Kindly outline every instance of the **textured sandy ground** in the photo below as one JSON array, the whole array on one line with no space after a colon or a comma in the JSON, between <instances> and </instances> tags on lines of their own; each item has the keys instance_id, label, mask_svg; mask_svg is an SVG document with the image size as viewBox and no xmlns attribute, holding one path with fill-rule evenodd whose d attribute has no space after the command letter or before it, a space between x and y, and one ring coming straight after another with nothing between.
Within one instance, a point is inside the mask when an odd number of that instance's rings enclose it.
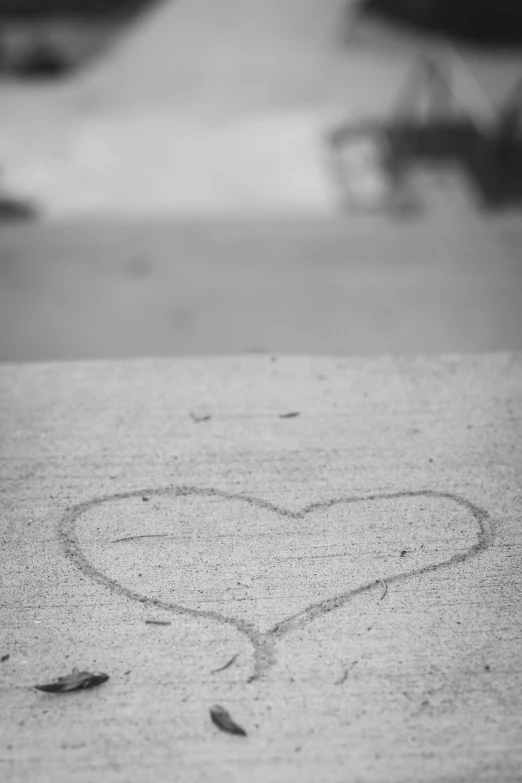
<instances>
[{"instance_id":1,"label":"textured sandy ground","mask_svg":"<svg viewBox=\"0 0 522 783\"><path fill-rule=\"evenodd\" d=\"M0 373L2 508L2 608L0 677L2 697L0 766L6 783L103 781L343 781L417 783L426 781L514 783L520 779L521 683L520 659L522 362L519 354L424 359L228 358L2 366ZM76 667L106 671L111 679L99 689L60 696L31 689ZM245 739L222 734L210 722L208 709L222 703L249 734ZM214 672L237 654L234 665ZM152 618L170 625L146 625Z\"/></svg>"}]
</instances>

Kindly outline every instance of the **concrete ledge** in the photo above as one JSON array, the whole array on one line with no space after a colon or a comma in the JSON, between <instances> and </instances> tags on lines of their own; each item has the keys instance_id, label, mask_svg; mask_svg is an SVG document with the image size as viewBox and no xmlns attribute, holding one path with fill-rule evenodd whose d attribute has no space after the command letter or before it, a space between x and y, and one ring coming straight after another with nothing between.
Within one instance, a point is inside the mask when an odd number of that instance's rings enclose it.
<instances>
[{"instance_id":1,"label":"concrete ledge","mask_svg":"<svg viewBox=\"0 0 522 783\"><path fill-rule=\"evenodd\" d=\"M522 764L520 642L522 622L518 599L521 583L522 355L356 359L269 356L0 366L2 605L0 684L3 699L0 767L5 781L259 781L518 781ZM74 668L107 671L111 680L96 689L64 695L38 693L32 688ZM210 722L209 707L221 703L248 732L247 738L223 734Z\"/></svg>"}]
</instances>

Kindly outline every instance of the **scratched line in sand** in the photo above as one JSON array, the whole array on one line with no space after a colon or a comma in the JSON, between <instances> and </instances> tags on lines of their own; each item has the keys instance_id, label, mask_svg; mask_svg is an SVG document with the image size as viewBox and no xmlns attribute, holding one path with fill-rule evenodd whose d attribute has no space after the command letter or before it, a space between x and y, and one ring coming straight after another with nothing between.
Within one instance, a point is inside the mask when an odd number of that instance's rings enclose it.
<instances>
[{"instance_id":1,"label":"scratched line in sand","mask_svg":"<svg viewBox=\"0 0 522 783\"><path fill-rule=\"evenodd\" d=\"M477 528L477 541L464 552L456 553L445 560L403 573L387 575L384 579L388 585L457 565L477 556L491 545L493 538L488 512L464 498L453 493L428 490L408 491L360 496L341 497L309 504L296 511L292 511L255 497L229 493L215 489L190 486L175 486L153 489L144 489L94 498L89 501L75 505L59 522L58 532L66 557L72 561L84 575L115 593L146 605L178 614L211 620L222 625L230 625L249 639L254 649L254 669L249 681L259 679L275 662L275 642L291 631L303 628L317 618L343 607L356 596L376 587L375 579L350 590L313 603L304 609L275 624L266 632L259 631L254 624L244 620L227 616L212 610L199 610L145 596L125 587L96 568L82 550L77 533L77 522L86 511L103 504L143 496L198 496L217 497L241 502L276 513L280 516L293 519L303 519L307 514L337 505L403 498L429 497L450 500L470 512Z\"/></svg>"}]
</instances>

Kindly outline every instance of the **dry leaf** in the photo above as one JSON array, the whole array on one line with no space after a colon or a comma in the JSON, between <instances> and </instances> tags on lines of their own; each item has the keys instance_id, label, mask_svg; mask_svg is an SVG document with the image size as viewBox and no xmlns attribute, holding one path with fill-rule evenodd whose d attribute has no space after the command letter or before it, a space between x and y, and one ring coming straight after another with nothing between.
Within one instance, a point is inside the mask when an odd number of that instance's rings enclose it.
<instances>
[{"instance_id":1,"label":"dry leaf","mask_svg":"<svg viewBox=\"0 0 522 783\"><path fill-rule=\"evenodd\" d=\"M33 686L39 690L51 693L60 693L67 692L95 687L105 682L110 678L106 673L93 673L85 671L81 672L75 667L70 675L59 677L55 682Z\"/></svg>"},{"instance_id":2,"label":"dry leaf","mask_svg":"<svg viewBox=\"0 0 522 783\"><path fill-rule=\"evenodd\" d=\"M218 728L225 732L243 736L247 736L246 731L233 720L228 711L219 705L214 705L210 710L210 715L213 722Z\"/></svg>"}]
</instances>

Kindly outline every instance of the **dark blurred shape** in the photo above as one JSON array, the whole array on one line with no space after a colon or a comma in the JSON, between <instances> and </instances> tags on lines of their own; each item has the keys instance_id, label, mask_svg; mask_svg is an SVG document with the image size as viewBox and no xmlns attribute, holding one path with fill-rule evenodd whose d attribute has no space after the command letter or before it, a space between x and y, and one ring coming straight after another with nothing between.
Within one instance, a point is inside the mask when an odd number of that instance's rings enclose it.
<instances>
[{"instance_id":1,"label":"dark blurred shape","mask_svg":"<svg viewBox=\"0 0 522 783\"><path fill-rule=\"evenodd\" d=\"M327 140L333 159L339 170L337 178L341 185L349 188L349 182L343 182L341 164L343 150L357 134L372 138L378 151L377 160L390 187L390 198L383 202L384 207L394 211L398 194L409 194L410 176L416 169L431 170L453 168L464 173L476 192L479 206L486 210L498 210L522 205L522 79L494 121L487 123L476 120L457 101L451 86L451 73L445 62L422 56L415 63L400 95L397 107L390 118L359 124L348 123L334 129ZM419 116L418 104L428 97L428 115Z\"/></svg>"},{"instance_id":2,"label":"dark blurred shape","mask_svg":"<svg viewBox=\"0 0 522 783\"><path fill-rule=\"evenodd\" d=\"M444 62L426 57L420 59L412 70L411 81L405 85L411 92L404 91L394 118L386 125L385 134L387 155L386 164L393 177L399 182L414 166L433 168L449 165L464 172L475 189L481 208L491 210L497 210L522 204L522 80L499 111L495 120L487 123L477 121L458 103L451 86L451 72ZM430 101L430 116L422 118L415 116L414 100L422 97L422 91Z\"/></svg>"},{"instance_id":3,"label":"dark blurred shape","mask_svg":"<svg viewBox=\"0 0 522 783\"><path fill-rule=\"evenodd\" d=\"M108 46L118 32L134 16L151 4L153 0L0 0L0 74L12 79L54 79L62 77L82 66Z\"/></svg>"},{"instance_id":4,"label":"dark blurred shape","mask_svg":"<svg viewBox=\"0 0 522 783\"><path fill-rule=\"evenodd\" d=\"M480 207L485 210L496 211L522 205L522 137L520 133L516 136L500 121L489 129L482 128L469 119L463 118L433 121L428 125L416 125L410 122L398 123L388 129L387 138L387 164L393 178L398 182L417 167L435 168L439 166L452 166L463 171L475 189Z\"/></svg>"},{"instance_id":5,"label":"dark blurred shape","mask_svg":"<svg viewBox=\"0 0 522 783\"><path fill-rule=\"evenodd\" d=\"M0 225L7 223L15 223L33 221L38 217L38 212L33 204L28 202L0 195Z\"/></svg>"},{"instance_id":6,"label":"dark blurred shape","mask_svg":"<svg viewBox=\"0 0 522 783\"><path fill-rule=\"evenodd\" d=\"M0 0L0 18L12 18L60 16L74 17L105 16L125 14L137 11L150 4L151 0Z\"/></svg>"},{"instance_id":7,"label":"dark blurred shape","mask_svg":"<svg viewBox=\"0 0 522 783\"><path fill-rule=\"evenodd\" d=\"M490 46L522 46L522 0L361 0L360 6L362 13L375 15L393 23L437 34L451 39Z\"/></svg>"},{"instance_id":8,"label":"dark blurred shape","mask_svg":"<svg viewBox=\"0 0 522 783\"><path fill-rule=\"evenodd\" d=\"M72 70L73 64L65 52L56 44L37 39L27 42L24 47L17 51L14 57L10 57L0 51L0 70L7 75L29 78L56 78Z\"/></svg>"},{"instance_id":9,"label":"dark blurred shape","mask_svg":"<svg viewBox=\"0 0 522 783\"><path fill-rule=\"evenodd\" d=\"M494 209L516 205L522 206L522 79L500 111L498 121L484 142L485 152L479 159L481 165L474 174L482 194L484 205Z\"/></svg>"}]
</instances>

